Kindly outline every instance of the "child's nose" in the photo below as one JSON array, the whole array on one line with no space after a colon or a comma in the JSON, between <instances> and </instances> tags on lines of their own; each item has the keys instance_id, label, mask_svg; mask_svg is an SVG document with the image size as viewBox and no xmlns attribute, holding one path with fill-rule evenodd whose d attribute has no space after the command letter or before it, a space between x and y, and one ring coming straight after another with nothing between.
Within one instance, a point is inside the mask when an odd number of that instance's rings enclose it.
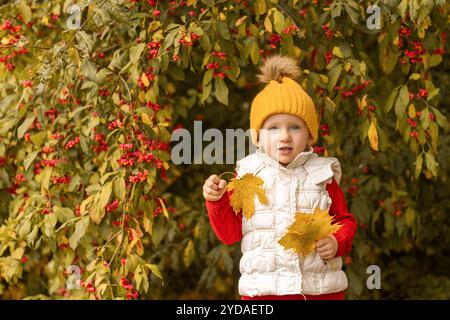
<instances>
[{"instance_id":1,"label":"child's nose","mask_svg":"<svg viewBox=\"0 0 450 320\"><path fill-rule=\"evenodd\" d=\"M280 133L280 141L289 141L290 139L290 134L288 130L284 129L282 129Z\"/></svg>"}]
</instances>

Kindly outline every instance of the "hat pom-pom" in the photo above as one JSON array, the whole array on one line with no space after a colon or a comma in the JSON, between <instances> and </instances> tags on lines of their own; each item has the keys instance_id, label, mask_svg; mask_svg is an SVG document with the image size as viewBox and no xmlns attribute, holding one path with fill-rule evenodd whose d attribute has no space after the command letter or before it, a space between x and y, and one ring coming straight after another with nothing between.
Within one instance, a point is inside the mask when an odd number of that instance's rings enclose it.
<instances>
[{"instance_id":1,"label":"hat pom-pom","mask_svg":"<svg viewBox=\"0 0 450 320\"><path fill-rule=\"evenodd\" d=\"M280 54L276 54L267 58L259 69L261 73L257 75L258 80L263 83L268 83L272 80L276 81L281 82L284 76L288 77L294 80L298 79L302 72L300 68L296 59L288 56L284 56Z\"/></svg>"}]
</instances>

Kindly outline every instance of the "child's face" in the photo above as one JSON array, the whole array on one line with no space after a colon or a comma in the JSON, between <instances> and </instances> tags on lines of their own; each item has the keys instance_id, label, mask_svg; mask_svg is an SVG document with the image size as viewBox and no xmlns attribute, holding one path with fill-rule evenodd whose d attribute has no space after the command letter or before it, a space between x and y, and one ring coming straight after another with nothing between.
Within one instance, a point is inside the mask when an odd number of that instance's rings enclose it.
<instances>
[{"instance_id":1,"label":"child's face","mask_svg":"<svg viewBox=\"0 0 450 320\"><path fill-rule=\"evenodd\" d=\"M306 146L312 144L312 139L310 136L309 131L303 119L300 118L294 115L286 114L275 114L266 119L261 129L259 136L259 142L262 146L267 154L278 161L285 166L295 159L297 155L305 150Z\"/></svg>"}]
</instances>

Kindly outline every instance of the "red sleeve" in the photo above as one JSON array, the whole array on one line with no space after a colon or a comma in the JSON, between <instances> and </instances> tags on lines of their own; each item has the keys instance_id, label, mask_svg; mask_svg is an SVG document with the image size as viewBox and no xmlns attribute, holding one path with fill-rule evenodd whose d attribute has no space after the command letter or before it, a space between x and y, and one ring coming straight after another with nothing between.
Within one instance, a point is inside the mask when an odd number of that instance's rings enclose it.
<instances>
[{"instance_id":1,"label":"red sleeve","mask_svg":"<svg viewBox=\"0 0 450 320\"><path fill-rule=\"evenodd\" d=\"M220 200L213 202L206 200L206 207L208 214L211 226L217 236L222 243L229 245L241 240L242 238L242 215L240 211L238 215L234 213L230 204L229 195L227 191Z\"/></svg>"},{"instance_id":2,"label":"red sleeve","mask_svg":"<svg viewBox=\"0 0 450 320\"><path fill-rule=\"evenodd\" d=\"M331 183L327 185L327 191L332 201L330 209L330 214L334 216L333 223L339 223L343 225L338 231L333 234L337 240L338 244L338 250L335 256L343 256L349 254L351 250L352 246L352 242L355 235L357 226L356 221L354 217L348 210L346 202L344 196L343 192L337 183L334 178L333 178Z\"/></svg>"}]
</instances>

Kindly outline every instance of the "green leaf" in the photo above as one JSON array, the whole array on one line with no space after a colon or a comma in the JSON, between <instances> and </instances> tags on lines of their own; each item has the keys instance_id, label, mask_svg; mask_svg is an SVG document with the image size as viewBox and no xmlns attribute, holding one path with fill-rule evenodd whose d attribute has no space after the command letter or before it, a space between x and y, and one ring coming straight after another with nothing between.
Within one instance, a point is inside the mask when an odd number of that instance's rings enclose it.
<instances>
[{"instance_id":1,"label":"green leaf","mask_svg":"<svg viewBox=\"0 0 450 320\"><path fill-rule=\"evenodd\" d=\"M348 14L351 20L354 24L358 24L359 22L358 20L359 16L358 11L357 11L352 7L350 5L344 4L346 11Z\"/></svg>"},{"instance_id":2,"label":"green leaf","mask_svg":"<svg viewBox=\"0 0 450 320\"><path fill-rule=\"evenodd\" d=\"M429 132L431 137L431 141L432 147L436 152L437 149L437 144L439 136L439 133L438 126L436 123L432 122L429 125Z\"/></svg>"},{"instance_id":3,"label":"green leaf","mask_svg":"<svg viewBox=\"0 0 450 320\"><path fill-rule=\"evenodd\" d=\"M210 52L212 48L212 45L209 36L206 34L204 34L204 35L200 37L199 42L202 48L205 52Z\"/></svg>"},{"instance_id":4,"label":"green leaf","mask_svg":"<svg viewBox=\"0 0 450 320\"><path fill-rule=\"evenodd\" d=\"M99 7L95 8L95 14L93 18L97 26L102 26L108 24L111 20L111 18L108 11L106 9L98 8Z\"/></svg>"},{"instance_id":5,"label":"green leaf","mask_svg":"<svg viewBox=\"0 0 450 320\"><path fill-rule=\"evenodd\" d=\"M425 155L426 165L428 169L432 172L433 176L437 177L437 169L439 165L438 164L435 160L435 159L434 155L430 153L426 153Z\"/></svg>"},{"instance_id":6,"label":"green leaf","mask_svg":"<svg viewBox=\"0 0 450 320\"><path fill-rule=\"evenodd\" d=\"M429 125L430 122L429 115L430 114L428 108L422 111L422 116L421 114L420 119L423 129L427 129Z\"/></svg>"},{"instance_id":7,"label":"green leaf","mask_svg":"<svg viewBox=\"0 0 450 320\"><path fill-rule=\"evenodd\" d=\"M397 7L401 17L403 18L401 19L405 19L406 12L408 4L408 0L402 0L398 6L399 7Z\"/></svg>"},{"instance_id":8,"label":"green leaf","mask_svg":"<svg viewBox=\"0 0 450 320\"><path fill-rule=\"evenodd\" d=\"M387 211L385 211L384 219L386 232L390 235L393 233L394 229L394 222L392 214L391 214Z\"/></svg>"},{"instance_id":9,"label":"green leaf","mask_svg":"<svg viewBox=\"0 0 450 320\"><path fill-rule=\"evenodd\" d=\"M431 56L429 60L429 66L430 68L438 65L442 62L443 59L441 55L434 54L432 55Z\"/></svg>"},{"instance_id":10,"label":"green leaf","mask_svg":"<svg viewBox=\"0 0 450 320\"><path fill-rule=\"evenodd\" d=\"M256 41L254 41L252 45L250 55L251 55L251 59L254 65L258 64L260 58L259 47Z\"/></svg>"},{"instance_id":11,"label":"green leaf","mask_svg":"<svg viewBox=\"0 0 450 320\"><path fill-rule=\"evenodd\" d=\"M270 20L269 16L268 14L265 18L264 22L264 26L266 30L270 33L273 33L273 29L272 24Z\"/></svg>"},{"instance_id":12,"label":"green leaf","mask_svg":"<svg viewBox=\"0 0 450 320\"><path fill-rule=\"evenodd\" d=\"M395 52L394 52L390 46L387 46L381 51L382 55L380 56L381 60L381 65L382 69L385 74L390 74L393 70L397 64L398 60L402 53L401 51Z\"/></svg>"},{"instance_id":13,"label":"green leaf","mask_svg":"<svg viewBox=\"0 0 450 320\"><path fill-rule=\"evenodd\" d=\"M218 21L217 24L217 29L220 36L225 39L228 40L230 39L230 34L228 26L225 22L221 21Z\"/></svg>"},{"instance_id":14,"label":"green leaf","mask_svg":"<svg viewBox=\"0 0 450 320\"><path fill-rule=\"evenodd\" d=\"M342 4L335 4L333 10L332 8L331 14L332 18L335 18L340 16L341 14Z\"/></svg>"},{"instance_id":15,"label":"green leaf","mask_svg":"<svg viewBox=\"0 0 450 320\"><path fill-rule=\"evenodd\" d=\"M215 0L201 0L201 2L205 4L209 7L210 7L214 6L215 2Z\"/></svg>"},{"instance_id":16,"label":"green leaf","mask_svg":"<svg viewBox=\"0 0 450 320\"><path fill-rule=\"evenodd\" d=\"M255 6L255 10L256 14L261 15L263 15L266 11L266 4L265 0L257 0Z\"/></svg>"},{"instance_id":17,"label":"green leaf","mask_svg":"<svg viewBox=\"0 0 450 320\"><path fill-rule=\"evenodd\" d=\"M159 269L159 267L155 264L145 264L146 267L156 276L164 282L162 274Z\"/></svg>"},{"instance_id":18,"label":"green leaf","mask_svg":"<svg viewBox=\"0 0 450 320\"><path fill-rule=\"evenodd\" d=\"M121 200L125 199L126 193L126 188L125 179L122 177L118 177L114 182L114 187L113 185L114 191L114 193L117 199Z\"/></svg>"},{"instance_id":19,"label":"green leaf","mask_svg":"<svg viewBox=\"0 0 450 320\"><path fill-rule=\"evenodd\" d=\"M11 258L19 260L21 259L25 251L26 250L22 247L19 247L15 249L11 254Z\"/></svg>"},{"instance_id":20,"label":"green leaf","mask_svg":"<svg viewBox=\"0 0 450 320\"><path fill-rule=\"evenodd\" d=\"M416 162L415 163L415 176L416 180L418 179L422 171L423 162L423 158L421 153L417 158Z\"/></svg>"},{"instance_id":21,"label":"green leaf","mask_svg":"<svg viewBox=\"0 0 450 320\"><path fill-rule=\"evenodd\" d=\"M54 227L55 227L57 222L57 218L55 214L53 213L45 215L44 220L44 234L49 238L53 238L54 236Z\"/></svg>"},{"instance_id":22,"label":"green leaf","mask_svg":"<svg viewBox=\"0 0 450 320\"><path fill-rule=\"evenodd\" d=\"M20 140L22 138L29 128L34 121L35 119L35 115L28 117L21 125L18 129L17 134L17 136Z\"/></svg>"},{"instance_id":23,"label":"green leaf","mask_svg":"<svg viewBox=\"0 0 450 320\"><path fill-rule=\"evenodd\" d=\"M133 277L136 283L136 290L139 291L140 289L141 284L142 280L142 275L143 271L141 266L139 264L136 268L134 273L134 277Z\"/></svg>"},{"instance_id":24,"label":"green leaf","mask_svg":"<svg viewBox=\"0 0 450 320\"><path fill-rule=\"evenodd\" d=\"M273 14L274 22L274 28L277 33L281 34L284 28L285 19L284 18L283 14L278 11L279 10L274 10Z\"/></svg>"},{"instance_id":25,"label":"green leaf","mask_svg":"<svg viewBox=\"0 0 450 320\"><path fill-rule=\"evenodd\" d=\"M52 169L51 167L47 167L41 171L41 178L40 182L42 186L45 190L48 190L49 188L51 175L52 173Z\"/></svg>"},{"instance_id":26,"label":"green leaf","mask_svg":"<svg viewBox=\"0 0 450 320\"><path fill-rule=\"evenodd\" d=\"M225 105L228 105L228 88L225 83L223 79L217 78L215 80L215 93L217 100Z\"/></svg>"},{"instance_id":27,"label":"green leaf","mask_svg":"<svg viewBox=\"0 0 450 320\"><path fill-rule=\"evenodd\" d=\"M152 231L151 238L154 245L157 246L159 245L166 233L166 228L164 224L162 219L156 219Z\"/></svg>"},{"instance_id":28,"label":"green leaf","mask_svg":"<svg viewBox=\"0 0 450 320\"><path fill-rule=\"evenodd\" d=\"M429 101L439 94L440 92L440 88L437 88L433 90L428 94L427 101Z\"/></svg>"},{"instance_id":29,"label":"green leaf","mask_svg":"<svg viewBox=\"0 0 450 320\"><path fill-rule=\"evenodd\" d=\"M27 155L24 160L24 165L25 171L27 171L29 167L33 162L36 157L40 151L38 150L39 151L35 151Z\"/></svg>"},{"instance_id":30,"label":"green leaf","mask_svg":"<svg viewBox=\"0 0 450 320\"><path fill-rule=\"evenodd\" d=\"M74 218L75 216L72 209L67 207L54 206L53 209L57 218L59 222L64 223Z\"/></svg>"},{"instance_id":31,"label":"green leaf","mask_svg":"<svg viewBox=\"0 0 450 320\"><path fill-rule=\"evenodd\" d=\"M17 233L20 240L24 238L30 233L31 227L31 223L29 219L23 221L18 229Z\"/></svg>"},{"instance_id":32,"label":"green leaf","mask_svg":"<svg viewBox=\"0 0 450 320\"><path fill-rule=\"evenodd\" d=\"M81 70L84 76L85 76L90 80L95 82L97 81L96 76L97 70L96 66L91 60L87 59L83 59L83 62L81 66Z\"/></svg>"},{"instance_id":33,"label":"green leaf","mask_svg":"<svg viewBox=\"0 0 450 320\"><path fill-rule=\"evenodd\" d=\"M405 223L408 227L413 227L415 218L415 210L410 207L408 207L404 215Z\"/></svg>"},{"instance_id":34,"label":"green leaf","mask_svg":"<svg viewBox=\"0 0 450 320\"><path fill-rule=\"evenodd\" d=\"M192 262L194 258L195 255L194 244L192 240L189 240L187 245L184 250L183 255L183 261L186 268L188 268Z\"/></svg>"},{"instance_id":35,"label":"green leaf","mask_svg":"<svg viewBox=\"0 0 450 320\"><path fill-rule=\"evenodd\" d=\"M203 77L203 80L202 85L205 86L209 84L211 82L213 74L213 70L210 70L206 71Z\"/></svg>"},{"instance_id":36,"label":"green leaf","mask_svg":"<svg viewBox=\"0 0 450 320\"><path fill-rule=\"evenodd\" d=\"M334 88L340 75L342 70L342 66L340 65L336 65L328 74L329 81L327 87L327 88L329 92L333 91Z\"/></svg>"},{"instance_id":37,"label":"green leaf","mask_svg":"<svg viewBox=\"0 0 450 320\"><path fill-rule=\"evenodd\" d=\"M212 87L211 83L203 87L202 94L200 101L203 105L205 101L209 96L211 92L212 88Z\"/></svg>"},{"instance_id":38,"label":"green leaf","mask_svg":"<svg viewBox=\"0 0 450 320\"><path fill-rule=\"evenodd\" d=\"M418 73L414 73L410 75L409 79L412 80L419 80L421 77L422 76Z\"/></svg>"},{"instance_id":39,"label":"green leaf","mask_svg":"<svg viewBox=\"0 0 450 320\"><path fill-rule=\"evenodd\" d=\"M33 144L34 144L38 147L40 147L43 142L44 138L47 136L47 132L46 131L42 131L29 137Z\"/></svg>"},{"instance_id":40,"label":"green leaf","mask_svg":"<svg viewBox=\"0 0 450 320\"><path fill-rule=\"evenodd\" d=\"M385 113L388 113L392 108L397 97L399 90L401 87L402 86L397 86L391 93L386 103L384 110Z\"/></svg>"},{"instance_id":41,"label":"green leaf","mask_svg":"<svg viewBox=\"0 0 450 320\"><path fill-rule=\"evenodd\" d=\"M82 30L76 32L76 38L79 44L79 48L87 55L91 52L93 48L95 43L92 36Z\"/></svg>"},{"instance_id":42,"label":"green leaf","mask_svg":"<svg viewBox=\"0 0 450 320\"><path fill-rule=\"evenodd\" d=\"M86 216L82 218L75 224L75 230L74 232L69 239L69 244L72 249L76 249L78 245L80 240L85 234L89 225L89 216Z\"/></svg>"},{"instance_id":43,"label":"green leaf","mask_svg":"<svg viewBox=\"0 0 450 320\"><path fill-rule=\"evenodd\" d=\"M165 36L164 41L162 47L162 51L165 52L165 50L169 47L174 43L174 39L179 33L179 28L177 28L171 31Z\"/></svg>"},{"instance_id":44,"label":"green leaf","mask_svg":"<svg viewBox=\"0 0 450 320\"><path fill-rule=\"evenodd\" d=\"M436 121L441 128L442 128L446 131L448 131L448 128L449 126L447 118L436 108L435 107L431 107L436 118Z\"/></svg>"},{"instance_id":45,"label":"green leaf","mask_svg":"<svg viewBox=\"0 0 450 320\"><path fill-rule=\"evenodd\" d=\"M32 17L32 12L30 8L26 3L26 1L22 0L21 2L20 0L19 7L20 13L21 13L25 23L27 23L31 21Z\"/></svg>"},{"instance_id":46,"label":"green leaf","mask_svg":"<svg viewBox=\"0 0 450 320\"><path fill-rule=\"evenodd\" d=\"M177 65L172 63L170 64L169 64L167 72L173 79L181 81L185 81L185 76L184 71Z\"/></svg>"},{"instance_id":47,"label":"green leaf","mask_svg":"<svg viewBox=\"0 0 450 320\"><path fill-rule=\"evenodd\" d=\"M396 101L395 106L395 112L398 117L402 118L406 116L406 115L405 111L409 101L409 94L408 87L406 86L402 86L402 87Z\"/></svg>"},{"instance_id":48,"label":"green leaf","mask_svg":"<svg viewBox=\"0 0 450 320\"><path fill-rule=\"evenodd\" d=\"M103 218L105 214L105 207L106 205L109 201L112 191L112 182L108 182L105 186L103 186L99 194L98 195L98 201L93 207L91 210L91 218L94 223L99 224Z\"/></svg>"},{"instance_id":49,"label":"green leaf","mask_svg":"<svg viewBox=\"0 0 450 320\"><path fill-rule=\"evenodd\" d=\"M35 225L30 233L26 236L26 240L29 245L34 245L34 242L36 238L38 230L39 229L37 225Z\"/></svg>"}]
</instances>

